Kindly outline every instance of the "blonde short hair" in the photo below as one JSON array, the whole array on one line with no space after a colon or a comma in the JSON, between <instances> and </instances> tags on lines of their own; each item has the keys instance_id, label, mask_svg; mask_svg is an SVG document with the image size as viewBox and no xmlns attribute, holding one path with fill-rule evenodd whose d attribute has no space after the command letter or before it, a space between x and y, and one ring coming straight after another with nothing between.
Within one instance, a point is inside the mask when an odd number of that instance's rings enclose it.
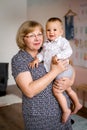
<instances>
[{"instance_id":1,"label":"blonde short hair","mask_svg":"<svg viewBox=\"0 0 87 130\"><path fill-rule=\"evenodd\" d=\"M26 21L19 27L16 37L16 42L19 48L23 50L25 50L25 46L26 48L24 41L24 37L29 33L33 32L35 28L36 27L37 27L41 30L42 34L44 33L43 26L39 23L35 21Z\"/></svg>"}]
</instances>

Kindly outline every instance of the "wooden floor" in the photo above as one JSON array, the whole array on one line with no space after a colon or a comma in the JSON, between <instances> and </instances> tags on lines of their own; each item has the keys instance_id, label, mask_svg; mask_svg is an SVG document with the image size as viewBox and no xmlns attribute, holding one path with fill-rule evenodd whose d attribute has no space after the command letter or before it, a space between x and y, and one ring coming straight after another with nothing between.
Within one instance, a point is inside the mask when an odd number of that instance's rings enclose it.
<instances>
[{"instance_id":1,"label":"wooden floor","mask_svg":"<svg viewBox=\"0 0 87 130\"><path fill-rule=\"evenodd\" d=\"M24 125L23 121L21 103L17 103L19 104L15 104L8 106L4 107L0 107L0 130L24 130ZM15 86L9 86L7 89L7 93L12 93L18 95L20 97L21 97L21 93L19 89ZM77 114L83 117L87 118L87 108L82 108Z\"/></svg>"},{"instance_id":2,"label":"wooden floor","mask_svg":"<svg viewBox=\"0 0 87 130\"><path fill-rule=\"evenodd\" d=\"M20 103L16 104L15 104L8 106L4 107L0 107L0 130L24 130L24 126L22 114L22 104ZM14 94L15 94L20 97L21 97L21 91L14 85L15 86L11 86L7 87L7 94L11 94L9 93Z\"/></svg>"}]
</instances>

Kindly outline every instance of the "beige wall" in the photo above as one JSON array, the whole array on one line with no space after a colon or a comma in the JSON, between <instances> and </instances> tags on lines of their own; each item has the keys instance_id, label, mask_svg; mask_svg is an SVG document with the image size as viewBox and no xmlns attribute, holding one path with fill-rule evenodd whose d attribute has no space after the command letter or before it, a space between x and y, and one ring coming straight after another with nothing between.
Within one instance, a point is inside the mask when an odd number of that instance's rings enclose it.
<instances>
[{"instance_id":1,"label":"beige wall","mask_svg":"<svg viewBox=\"0 0 87 130\"><path fill-rule=\"evenodd\" d=\"M82 67L76 66L75 67L76 75L76 79L74 84L76 85L83 84L87 84L87 69Z\"/></svg>"},{"instance_id":2,"label":"beige wall","mask_svg":"<svg viewBox=\"0 0 87 130\"><path fill-rule=\"evenodd\" d=\"M8 84L13 84L15 83L13 78L11 74L11 59L12 57L18 50L15 40L17 30L20 24L27 18L26 15L26 11L27 7L26 4L26 0L0 0L0 62L8 62L9 64L9 75Z\"/></svg>"}]
</instances>

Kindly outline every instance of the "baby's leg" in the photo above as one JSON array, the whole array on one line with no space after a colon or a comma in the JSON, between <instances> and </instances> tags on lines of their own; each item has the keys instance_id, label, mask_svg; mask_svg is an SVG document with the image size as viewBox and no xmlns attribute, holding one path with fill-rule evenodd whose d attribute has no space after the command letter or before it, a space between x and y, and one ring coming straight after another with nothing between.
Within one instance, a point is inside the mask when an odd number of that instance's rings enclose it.
<instances>
[{"instance_id":1,"label":"baby's leg","mask_svg":"<svg viewBox=\"0 0 87 130\"><path fill-rule=\"evenodd\" d=\"M73 91L71 87L70 87L66 90L68 94L72 100L74 104L74 109L72 113L73 114L77 113L79 109L80 110L82 107L82 105L80 103L76 93Z\"/></svg>"},{"instance_id":2,"label":"baby's leg","mask_svg":"<svg viewBox=\"0 0 87 130\"><path fill-rule=\"evenodd\" d=\"M64 93L55 93L55 92L54 90L54 94L57 100L60 105L60 106L62 109L63 113L62 118L62 122L65 123L68 119L71 113L71 111L68 107L66 99L64 95L62 94ZM55 89L55 88L54 87L54 89Z\"/></svg>"}]
</instances>

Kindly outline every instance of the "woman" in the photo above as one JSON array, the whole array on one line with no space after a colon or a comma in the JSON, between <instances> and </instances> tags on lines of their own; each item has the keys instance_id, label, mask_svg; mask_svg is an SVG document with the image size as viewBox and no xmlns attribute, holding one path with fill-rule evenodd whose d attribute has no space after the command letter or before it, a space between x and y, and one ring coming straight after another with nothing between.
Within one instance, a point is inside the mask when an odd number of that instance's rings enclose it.
<instances>
[{"instance_id":1,"label":"woman","mask_svg":"<svg viewBox=\"0 0 87 130\"><path fill-rule=\"evenodd\" d=\"M44 67L43 63L40 63L38 67L39 68L32 68L34 69L29 68L29 62L33 61L41 47L43 42L43 32L44 34L43 27L38 22L34 21L25 21L20 27L18 30L17 36L16 38L17 44L20 49L18 53L12 58L12 74L16 82L16 83L22 92L22 101L23 99L22 108L25 126L25 130L72 130L72 128L70 118L69 119L66 123L62 124L61 119L61 109L58 104L57 101L53 95L52 90L52 84L55 89L56 87L55 91L63 91L68 87L70 87L73 83L75 75L74 77L74 74L71 80L70 80L67 78L62 79L59 81L52 82L58 74L62 72L67 69L67 61L58 61L58 64L54 65L55 64L51 64L51 68L50 72L47 73ZM70 106L70 101L68 96L65 94L69 103Z\"/></svg>"}]
</instances>

